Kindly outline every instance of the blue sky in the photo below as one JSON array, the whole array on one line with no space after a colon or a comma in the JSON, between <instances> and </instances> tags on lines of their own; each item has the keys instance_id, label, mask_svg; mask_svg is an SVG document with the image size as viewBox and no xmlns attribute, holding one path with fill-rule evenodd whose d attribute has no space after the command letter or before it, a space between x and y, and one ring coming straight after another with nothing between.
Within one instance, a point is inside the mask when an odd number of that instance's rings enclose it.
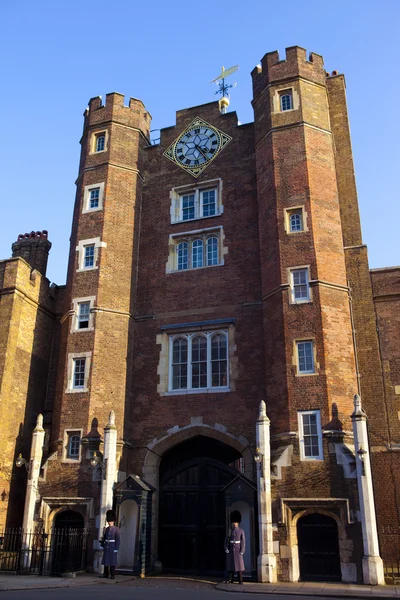
<instances>
[{"instance_id":1,"label":"blue sky","mask_svg":"<svg viewBox=\"0 0 400 600\"><path fill-rule=\"evenodd\" d=\"M278 49L283 59L285 47L297 45L323 55L327 71L337 70L345 74L364 242L368 245L371 268L400 265L399 220L399 159L400 47L399 40L400 0L320 0L316 2L253 0L178 2L125 0L121 2L69 0L2 0L0 8L0 50L2 58L0 107L2 118L0 156L2 182L0 257L7 258L19 233L47 229L52 243L48 272L49 279L59 284L65 283L71 221L80 149L79 142L83 123L82 114L91 97L115 91L142 99L153 117L152 129L174 125L176 110L211 101L216 87L208 82L218 75L222 66L240 65L240 71L231 78L239 84L232 92L231 110L236 110L241 123L252 121L250 72L266 52Z\"/></svg>"}]
</instances>

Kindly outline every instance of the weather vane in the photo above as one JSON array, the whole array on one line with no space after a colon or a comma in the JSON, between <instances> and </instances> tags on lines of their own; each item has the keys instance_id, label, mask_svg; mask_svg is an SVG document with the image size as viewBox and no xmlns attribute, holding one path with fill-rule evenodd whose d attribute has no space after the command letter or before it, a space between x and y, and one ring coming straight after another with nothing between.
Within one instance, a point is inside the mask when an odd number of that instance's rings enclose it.
<instances>
[{"instance_id":1,"label":"weather vane","mask_svg":"<svg viewBox=\"0 0 400 600\"><path fill-rule=\"evenodd\" d=\"M217 92L215 92L216 95L221 94L221 98L219 100L220 109L222 114L226 114L226 110L230 103L228 90L236 86L236 83L229 85L225 83L225 79L239 69L238 65L226 69L222 66L221 74L210 82L212 83L216 82L219 88Z\"/></svg>"}]
</instances>

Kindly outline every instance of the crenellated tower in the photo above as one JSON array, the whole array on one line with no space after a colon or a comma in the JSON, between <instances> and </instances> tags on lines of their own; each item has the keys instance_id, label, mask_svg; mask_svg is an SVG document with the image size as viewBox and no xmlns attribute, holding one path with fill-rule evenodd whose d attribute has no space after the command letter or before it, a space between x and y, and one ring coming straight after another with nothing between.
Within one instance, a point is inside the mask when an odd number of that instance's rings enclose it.
<instances>
[{"instance_id":1,"label":"crenellated tower","mask_svg":"<svg viewBox=\"0 0 400 600\"><path fill-rule=\"evenodd\" d=\"M84 128L81 142L82 146L72 229L66 295L62 325L61 351L57 387L57 407L53 422L53 440L62 445L64 456L68 459L69 439L76 429L81 437L92 431L93 418L103 427L111 410L115 411L117 424L122 434L132 366L131 353L133 340L132 317L134 311L137 269L137 243L141 204L142 174L142 149L149 144L150 116L141 101L131 97L128 107L124 105L124 97L117 93L110 93L103 104L100 97L92 98L84 115Z\"/></svg>"},{"instance_id":2,"label":"crenellated tower","mask_svg":"<svg viewBox=\"0 0 400 600\"><path fill-rule=\"evenodd\" d=\"M284 435L298 429L299 411L319 411L322 430L350 430L349 416L352 411L352 397L357 388L347 281L338 193L334 143L331 127L324 67L322 57L313 53L307 58L305 49L292 47L286 49L286 60L280 60L277 52L267 53L252 74L253 78L260 237L264 321L267 412L271 419L272 434Z\"/></svg>"}]
</instances>

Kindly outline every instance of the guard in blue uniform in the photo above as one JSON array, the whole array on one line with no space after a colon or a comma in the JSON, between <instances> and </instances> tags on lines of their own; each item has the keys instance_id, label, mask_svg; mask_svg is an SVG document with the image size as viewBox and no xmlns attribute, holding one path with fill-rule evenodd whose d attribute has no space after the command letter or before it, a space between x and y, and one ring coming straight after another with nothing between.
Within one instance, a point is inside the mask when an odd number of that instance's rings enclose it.
<instances>
[{"instance_id":1,"label":"guard in blue uniform","mask_svg":"<svg viewBox=\"0 0 400 600\"><path fill-rule=\"evenodd\" d=\"M102 548L104 549L102 563L104 566L104 574L101 576L108 579L109 575L109 569L111 573L111 579L115 579L115 570L117 563L118 550L120 545L120 533L118 527L115 526L116 516L115 512L109 509L106 514L106 518L108 525L105 530L101 543Z\"/></svg>"},{"instance_id":2,"label":"guard in blue uniform","mask_svg":"<svg viewBox=\"0 0 400 600\"><path fill-rule=\"evenodd\" d=\"M235 572L238 572L239 584L243 584L243 573L245 569L243 557L245 550L245 535L243 530L239 526L241 519L240 511L233 511L231 514L231 528L230 535L226 538L225 547L225 551L227 555L227 570L229 574L228 583L234 583L234 576Z\"/></svg>"}]
</instances>

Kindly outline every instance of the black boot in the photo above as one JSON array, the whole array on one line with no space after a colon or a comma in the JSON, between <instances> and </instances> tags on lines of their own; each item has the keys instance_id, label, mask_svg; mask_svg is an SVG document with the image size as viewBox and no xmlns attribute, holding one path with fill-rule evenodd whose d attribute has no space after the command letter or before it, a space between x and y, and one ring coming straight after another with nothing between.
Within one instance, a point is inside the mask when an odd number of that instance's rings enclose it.
<instances>
[{"instance_id":1,"label":"black boot","mask_svg":"<svg viewBox=\"0 0 400 600\"><path fill-rule=\"evenodd\" d=\"M243 572L238 572L239 580L239 584L243 585Z\"/></svg>"}]
</instances>

